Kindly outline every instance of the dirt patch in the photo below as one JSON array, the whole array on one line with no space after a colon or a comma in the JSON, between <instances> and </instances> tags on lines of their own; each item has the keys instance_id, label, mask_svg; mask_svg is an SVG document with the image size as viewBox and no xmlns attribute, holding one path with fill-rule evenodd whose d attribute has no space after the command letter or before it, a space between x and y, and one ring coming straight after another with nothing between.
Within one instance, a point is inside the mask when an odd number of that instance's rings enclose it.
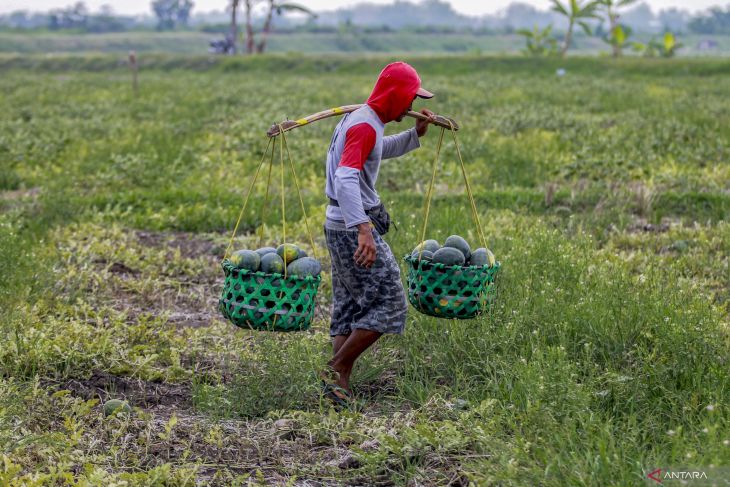
<instances>
[{"instance_id":1,"label":"dirt patch","mask_svg":"<svg viewBox=\"0 0 730 487\"><path fill-rule=\"evenodd\" d=\"M41 188L39 187L32 187L34 188L3 191L0 191L0 200L14 201L26 198L36 198L40 194Z\"/></svg>"},{"instance_id":2,"label":"dirt patch","mask_svg":"<svg viewBox=\"0 0 730 487\"><path fill-rule=\"evenodd\" d=\"M665 233L671 230L673 228L680 227L684 224L680 218L665 217L661 219L660 223L651 223L645 218L635 218L633 222L625 228L628 233L652 233L656 234Z\"/></svg>"},{"instance_id":3,"label":"dirt patch","mask_svg":"<svg viewBox=\"0 0 730 487\"><path fill-rule=\"evenodd\" d=\"M160 232L136 231L135 234L138 241L142 246L158 248L167 248L172 252L179 250L182 257L189 258L209 257L212 259L222 259L225 248L209 239L203 238L195 234L186 232Z\"/></svg>"},{"instance_id":4,"label":"dirt patch","mask_svg":"<svg viewBox=\"0 0 730 487\"><path fill-rule=\"evenodd\" d=\"M190 386L185 384L157 383L129 377L118 376L102 371L94 371L89 379L72 379L56 385L58 390L69 390L76 396L86 399L98 398L102 402L112 398L122 398L128 401L131 405L146 408L157 406L180 408L188 408L192 406Z\"/></svg>"},{"instance_id":5,"label":"dirt patch","mask_svg":"<svg viewBox=\"0 0 730 487\"><path fill-rule=\"evenodd\" d=\"M130 274L134 275L139 273L139 271L130 268L123 263L119 262L113 262L109 268L109 272L116 274Z\"/></svg>"},{"instance_id":6,"label":"dirt patch","mask_svg":"<svg viewBox=\"0 0 730 487\"><path fill-rule=\"evenodd\" d=\"M669 224L667 223L653 224L655 223L635 223L629 227L625 230L630 233L664 233L669 231Z\"/></svg>"},{"instance_id":7,"label":"dirt patch","mask_svg":"<svg viewBox=\"0 0 730 487\"><path fill-rule=\"evenodd\" d=\"M96 259L94 263L111 275L103 292L98 295L100 305L109 305L120 311L124 311L130 324L136 323L141 315L152 316L165 316L170 324L182 327L198 327L209 326L219 315L217 311L218 299L223 283L222 274L218 262L223 251L214 241L191 233L181 232L161 232L135 231L134 234L140 246L165 249L171 254L179 251L182 257L188 259L204 259L209 262L204 271L193 275L182 273L174 275L155 276L154 289L150 289L149 278L143 271L133 268L122 262L110 261L103 258Z\"/></svg>"}]
</instances>

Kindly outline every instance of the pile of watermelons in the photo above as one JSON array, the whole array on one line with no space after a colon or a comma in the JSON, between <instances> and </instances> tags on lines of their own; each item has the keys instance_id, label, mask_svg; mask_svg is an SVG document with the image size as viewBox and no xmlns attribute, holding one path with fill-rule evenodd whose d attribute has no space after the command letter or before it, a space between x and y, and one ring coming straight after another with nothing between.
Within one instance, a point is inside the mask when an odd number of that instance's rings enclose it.
<instances>
[{"instance_id":1,"label":"pile of watermelons","mask_svg":"<svg viewBox=\"0 0 730 487\"><path fill-rule=\"evenodd\" d=\"M321 279L321 266L318 260L309 256L296 245L286 243L277 248L266 247L255 250L238 250L221 263L226 277L219 301L219 308L223 315L237 326L251 329L275 331L293 331L306 330L310 325L313 318L317 292Z\"/></svg>"},{"instance_id":2,"label":"pile of watermelons","mask_svg":"<svg viewBox=\"0 0 730 487\"><path fill-rule=\"evenodd\" d=\"M453 235L447 238L442 247L436 240L427 240L417 245L405 259L408 264L408 296L411 303L417 310L425 314L438 317L465 319L472 318L489 308L495 293L494 281L500 266L492 252L484 246L473 251L468 242L461 236Z\"/></svg>"},{"instance_id":3,"label":"pile of watermelons","mask_svg":"<svg viewBox=\"0 0 730 487\"><path fill-rule=\"evenodd\" d=\"M320 261L308 256L306 252L295 245L287 243L281 245L277 248L271 247L265 247L254 250L238 250L232 254L229 260L236 268L248 270L252 272L260 271L266 274L285 274L289 276L318 276L321 271Z\"/></svg>"},{"instance_id":4,"label":"pile of watermelons","mask_svg":"<svg viewBox=\"0 0 730 487\"><path fill-rule=\"evenodd\" d=\"M443 264L449 266L477 266L481 267L487 265L491 266L495 264L495 256L489 249L482 247L472 251L470 245L463 237L457 235L453 235L447 238L442 247L436 240L427 240L416 246L412 252L411 256L418 259Z\"/></svg>"}]
</instances>

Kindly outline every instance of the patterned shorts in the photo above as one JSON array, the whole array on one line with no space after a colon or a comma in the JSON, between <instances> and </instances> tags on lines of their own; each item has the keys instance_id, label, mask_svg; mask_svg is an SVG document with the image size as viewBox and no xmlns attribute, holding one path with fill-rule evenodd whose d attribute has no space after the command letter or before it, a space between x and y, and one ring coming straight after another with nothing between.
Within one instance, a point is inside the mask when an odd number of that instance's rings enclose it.
<instances>
[{"instance_id":1,"label":"patterned shorts","mask_svg":"<svg viewBox=\"0 0 730 487\"><path fill-rule=\"evenodd\" d=\"M330 336L349 335L353 329L363 329L392 334L403 334L407 312L407 302L400 276L400 268L388 245L374 229L373 234L377 252L376 260L370 269L359 266L354 261L354 254L358 246L358 230L334 229L329 224L325 226L325 234L332 265L333 309L330 332Z\"/></svg>"}]
</instances>

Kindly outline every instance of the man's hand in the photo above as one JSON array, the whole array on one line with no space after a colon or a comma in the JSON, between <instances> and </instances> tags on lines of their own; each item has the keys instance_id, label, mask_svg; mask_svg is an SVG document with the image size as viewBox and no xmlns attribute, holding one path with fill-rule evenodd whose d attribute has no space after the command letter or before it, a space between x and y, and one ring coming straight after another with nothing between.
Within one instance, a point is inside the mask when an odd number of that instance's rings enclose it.
<instances>
[{"instance_id":1,"label":"man's hand","mask_svg":"<svg viewBox=\"0 0 730 487\"><path fill-rule=\"evenodd\" d=\"M357 264L368 269L372 266L376 259L377 254L376 247L372 233L370 222L358 224L358 247L354 255L354 259Z\"/></svg>"},{"instance_id":2,"label":"man's hand","mask_svg":"<svg viewBox=\"0 0 730 487\"><path fill-rule=\"evenodd\" d=\"M428 127L429 123L433 122L435 114L431 111L427 109L421 109L420 113L430 118L426 120L417 119L415 126L418 137L421 137L426 134Z\"/></svg>"}]
</instances>

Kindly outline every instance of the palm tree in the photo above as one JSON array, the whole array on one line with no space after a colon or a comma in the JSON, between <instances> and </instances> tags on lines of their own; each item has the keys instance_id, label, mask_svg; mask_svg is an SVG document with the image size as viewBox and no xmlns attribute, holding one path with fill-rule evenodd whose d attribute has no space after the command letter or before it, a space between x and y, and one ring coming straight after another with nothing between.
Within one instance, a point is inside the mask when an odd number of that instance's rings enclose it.
<instances>
[{"instance_id":1,"label":"palm tree","mask_svg":"<svg viewBox=\"0 0 730 487\"><path fill-rule=\"evenodd\" d=\"M274 0L268 0L268 10L263 27L261 38L256 48L257 53L261 53L265 50L267 38L271 30L274 11L277 15L281 15L285 12L301 12L313 18L318 16L312 11L301 5L293 3L281 3Z\"/></svg>"},{"instance_id":2,"label":"palm tree","mask_svg":"<svg viewBox=\"0 0 730 487\"><path fill-rule=\"evenodd\" d=\"M621 26L618 22L620 16L617 11L618 8L624 7L636 2L638 0L599 0L600 5L605 11L607 15L609 23L609 31L612 47L612 52L614 57L619 57L621 54L622 47L625 42L625 38L628 37L626 29Z\"/></svg>"},{"instance_id":3,"label":"palm tree","mask_svg":"<svg viewBox=\"0 0 730 487\"><path fill-rule=\"evenodd\" d=\"M561 49L561 56L565 56L572 40L573 28L576 23L583 28L587 35L591 34L590 26L582 19L598 18L596 11L600 5L599 0L587 0L584 4L582 0L569 0L566 6L559 0L551 0L553 5L552 10L565 16L568 20L568 28L566 32L563 45Z\"/></svg>"},{"instance_id":4,"label":"palm tree","mask_svg":"<svg viewBox=\"0 0 730 487\"><path fill-rule=\"evenodd\" d=\"M232 43L232 54L236 54L237 50L238 31L237 14L240 2L240 0L231 0L230 8L231 10L230 40Z\"/></svg>"},{"instance_id":5,"label":"palm tree","mask_svg":"<svg viewBox=\"0 0 730 487\"><path fill-rule=\"evenodd\" d=\"M246 51L248 54L252 54L254 50L254 33L252 23L252 10L254 5L259 0L244 0L245 2L246 29Z\"/></svg>"}]
</instances>

